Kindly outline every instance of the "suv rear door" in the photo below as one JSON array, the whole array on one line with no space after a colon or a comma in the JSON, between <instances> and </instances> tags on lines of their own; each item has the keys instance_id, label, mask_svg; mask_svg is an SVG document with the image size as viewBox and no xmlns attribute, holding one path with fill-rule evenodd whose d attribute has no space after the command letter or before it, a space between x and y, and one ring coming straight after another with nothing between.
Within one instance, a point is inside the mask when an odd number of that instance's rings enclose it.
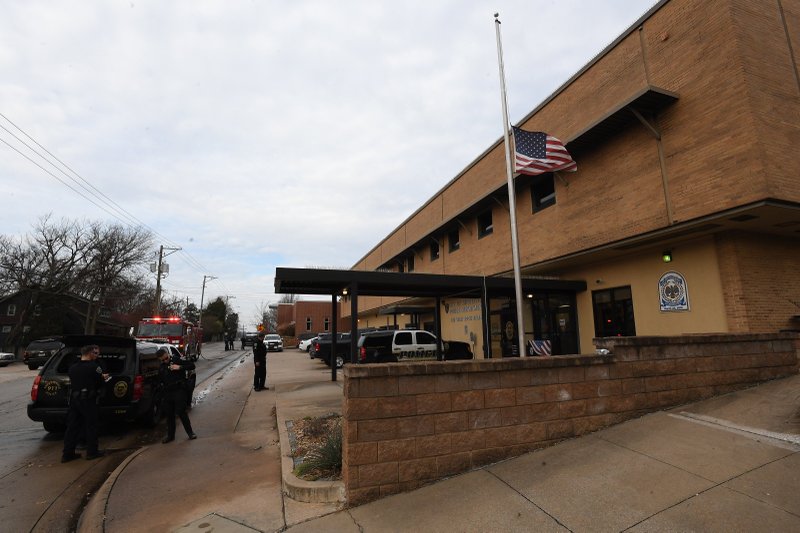
<instances>
[{"instance_id":1,"label":"suv rear door","mask_svg":"<svg viewBox=\"0 0 800 533\"><path fill-rule=\"evenodd\" d=\"M68 374L69 368L81 358L80 347L89 344L97 344L101 347L98 362L112 377L105 385L105 394L101 398L101 405L125 404L131 388L129 365L133 363L135 352L135 340L126 338L87 336L64 336L64 345L47 363L42 370L38 396L36 403L38 407L66 407L68 403L70 382Z\"/></svg>"},{"instance_id":2,"label":"suv rear door","mask_svg":"<svg viewBox=\"0 0 800 533\"><path fill-rule=\"evenodd\" d=\"M400 359L430 359L436 357L436 337L427 331L396 331L393 346L393 352Z\"/></svg>"}]
</instances>

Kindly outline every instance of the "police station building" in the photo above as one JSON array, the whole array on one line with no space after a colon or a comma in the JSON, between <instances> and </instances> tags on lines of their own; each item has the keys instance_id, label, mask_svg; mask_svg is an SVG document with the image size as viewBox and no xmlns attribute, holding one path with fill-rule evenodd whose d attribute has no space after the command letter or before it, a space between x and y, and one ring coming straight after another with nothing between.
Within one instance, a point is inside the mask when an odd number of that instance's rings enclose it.
<instances>
[{"instance_id":1,"label":"police station building","mask_svg":"<svg viewBox=\"0 0 800 533\"><path fill-rule=\"evenodd\" d=\"M594 353L593 338L616 336L671 336L701 333L767 333L800 328L800 0L665 0L656 5L576 74L514 126L547 133L562 140L577 164L577 172L515 176L516 212L523 292L523 329L526 348L558 354ZM501 137L357 262L351 270L513 278L505 151ZM437 296L362 296L357 301L357 327L417 327L432 330L437 305L444 339L470 341L477 358L518 354L515 296L495 294L484 304L472 293ZM482 305L487 307L488 327L481 322ZM343 316L351 315L350 306L342 304Z\"/></svg>"}]
</instances>

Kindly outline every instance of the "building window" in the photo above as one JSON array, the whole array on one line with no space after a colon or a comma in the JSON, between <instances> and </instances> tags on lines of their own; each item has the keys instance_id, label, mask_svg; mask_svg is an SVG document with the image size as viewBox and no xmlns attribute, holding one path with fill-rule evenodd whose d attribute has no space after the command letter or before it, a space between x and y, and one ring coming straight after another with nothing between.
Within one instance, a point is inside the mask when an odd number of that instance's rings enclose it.
<instances>
[{"instance_id":1,"label":"building window","mask_svg":"<svg viewBox=\"0 0 800 533\"><path fill-rule=\"evenodd\" d=\"M311 331L312 325L312 321L311 317L307 317L306 320L306 331Z\"/></svg>"},{"instance_id":2,"label":"building window","mask_svg":"<svg viewBox=\"0 0 800 533\"><path fill-rule=\"evenodd\" d=\"M330 324L330 320L329 317L325 317L324 322L324 331L329 331Z\"/></svg>"},{"instance_id":3,"label":"building window","mask_svg":"<svg viewBox=\"0 0 800 533\"><path fill-rule=\"evenodd\" d=\"M491 209L477 216L477 220L478 230L478 238L481 238L492 233L493 229L492 211Z\"/></svg>"},{"instance_id":4,"label":"building window","mask_svg":"<svg viewBox=\"0 0 800 533\"><path fill-rule=\"evenodd\" d=\"M7 308L7 316L15 316L16 312L16 305L14 304L9 304Z\"/></svg>"},{"instance_id":5,"label":"building window","mask_svg":"<svg viewBox=\"0 0 800 533\"><path fill-rule=\"evenodd\" d=\"M4 325L6 326L2 326L2 333L10 333L11 329L12 329L10 325Z\"/></svg>"},{"instance_id":6,"label":"building window","mask_svg":"<svg viewBox=\"0 0 800 533\"><path fill-rule=\"evenodd\" d=\"M434 241L430 243L430 260L433 261L439 259L440 255L440 247L438 242Z\"/></svg>"},{"instance_id":7,"label":"building window","mask_svg":"<svg viewBox=\"0 0 800 533\"><path fill-rule=\"evenodd\" d=\"M448 233L449 252L454 252L460 248L460 240L458 227Z\"/></svg>"},{"instance_id":8,"label":"building window","mask_svg":"<svg viewBox=\"0 0 800 533\"><path fill-rule=\"evenodd\" d=\"M415 268L415 258L413 254L407 257L407 271L409 272L413 272Z\"/></svg>"},{"instance_id":9,"label":"building window","mask_svg":"<svg viewBox=\"0 0 800 533\"><path fill-rule=\"evenodd\" d=\"M636 336L631 286L626 286L605 290L593 291L592 296L595 327L595 337L624 336Z\"/></svg>"},{"instance_id":10,"label":"building window","mask_svg":"<svg viewBox=\"0 0 800 533\"><path fill-rule=\"evenodd\" d=\"M404 263L402 259L401 259L397 261L398 272L401 273L405 272L404 271Z\"/></svg>"},{"instance_id":11,"label":"building window","mask_svg":"<svg viewBox=\"0 0 800 533\"><path fill-rule=\"evenodd\" d=\"M551 173L547 173L536 178L531 185L531 191L533 211L535 213L555 204L556 200L554 181L554 175Z\"/></svg>"}]
</instances>

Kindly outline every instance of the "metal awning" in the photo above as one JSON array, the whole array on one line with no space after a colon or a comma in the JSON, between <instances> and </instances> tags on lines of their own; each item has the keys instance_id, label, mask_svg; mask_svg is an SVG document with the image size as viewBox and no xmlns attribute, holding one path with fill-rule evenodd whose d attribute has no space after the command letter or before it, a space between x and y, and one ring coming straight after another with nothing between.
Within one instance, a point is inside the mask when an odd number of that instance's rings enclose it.
<instances>
[{"instance_id":1,"label":"metal awning","mask_svg":"<svg viewBox=\"0 0 800 533\"><path fill-rule=\"evenodd\" d=\"M651 86L647 86L613 108L602 117L579 133L567 140L566 146L570 153L574 154L585 149L601 145L605 140L646 115L651 115L679 99L677 94L662 88Z\"/></svg>"},{"instance_id":2,"label":"metal awning","mask_svg":"<svg viewBox=\"0 0 800 533\"><path fill-rule=\"evenodd\" d=\"M277 267L275 275L275 292L279 294L336 295L342 294L344 290L355 286L359 295L366 296L429 297L468 296L480 297L484 289L493 296L514 296L515 290L513 278L453 275L347 270L297 268ZM586 290L587 286L586 282L581 280L570 280L522 278L522 288L524 292L555 291L582 292Z\"/></svg>"}]
</instances>

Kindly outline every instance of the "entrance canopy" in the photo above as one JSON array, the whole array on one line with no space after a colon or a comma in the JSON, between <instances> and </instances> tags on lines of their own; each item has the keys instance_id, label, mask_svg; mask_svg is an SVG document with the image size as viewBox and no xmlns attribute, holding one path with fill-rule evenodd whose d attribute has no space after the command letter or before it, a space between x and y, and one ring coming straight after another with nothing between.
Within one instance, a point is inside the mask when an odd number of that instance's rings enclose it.
<instances>
[{"instance_id":1,"label":"entrance canopy","mask_svg":"<svg viewBox=\"0 0 800 533\"><path fill-rule=\"evenodd\" d=\"M336 351L337 296L346 294L350 296L351 312L351 332L357 332L358 296L426 297L435 299L434 311L435 335L441 340L441 324L439 303L442 298L457 297L472 297L481 299L484 356L488 356L488 312L487 303L490 298L503 297L515 297L516 292L514 282L512 278L371 271L291 268L277 267L275 277L275 293L282 294L330 295L332 299L333 328L332 333L331 362L332 380L336 381L336 367L334 355ZM522 291L527 294L544 291L582 292L587 289L586 281L571 281L551 279L522 278ZM358 335L350 335L350 363L356 363ZM441 359L441 350L437 347L437 359Z\"/></svg>"},{"instance_id":2,"label":"entrance canopy","mask_svg":"<svg viewBox=\"0 0 800 533\"><path fill-rule=\"evenodd\" d=\"M350 293L355 286L359 295L369 296L448 297L473 295L478 298L485 292L494 296L515 296L514 282L512 278L371 271L293 268L277 267L275 277L275 293L282 294L340 295L346 290ZM586 291L587 286L585 281L574 281L532 278L522 278L522 292L549 291L560 290L574 292Z\"/></svg>"}]
</instances>

